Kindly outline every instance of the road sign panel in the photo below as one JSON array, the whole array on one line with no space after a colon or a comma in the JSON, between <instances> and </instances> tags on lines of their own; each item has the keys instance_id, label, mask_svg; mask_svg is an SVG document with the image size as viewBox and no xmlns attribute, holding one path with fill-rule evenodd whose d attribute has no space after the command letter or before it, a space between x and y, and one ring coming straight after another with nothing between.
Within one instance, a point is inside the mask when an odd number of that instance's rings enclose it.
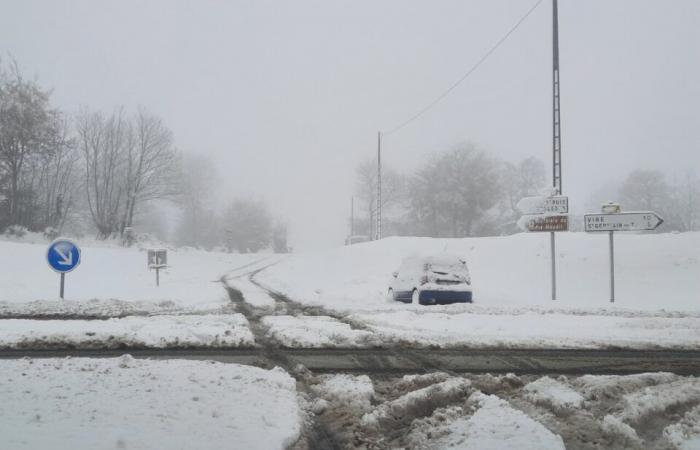
<instances>
[{"instance_id":1,"label":"road sign panel","mask_svg":"<svg viewBox=\"0 0 700 450\"><path fill-rule=\"evenodd\" d=\"M531 215L529 216L523 216L518 223L518 224L522 230L530 232L551 232L568 231L568 215L553 215L549 216L541 215Z\"/></svg>"},{"instance_id":2,"label":"road sign panel","mask_svg":"<svg viewBox=\"0 0 700 450\"><path fill-rule=\"evenodd\" d=\"M588 214L584 215L584 230L587 232L612 231L636 231L655 230L664 220L654 212L648 211L640 212L627 212L611 214Z\"/></svg>"},{"instance_id":3,"label":"road sign panel","mask_svg":"<svg viewBox=\"0 0 700 450\"><path fill-rule=\"evenodd\" d=\"M47 261L50 267L55 271L61 273L67 273L72 271L79 265L81 254L79 247L71 241L66 239L58 239L51 243L47 250Z\"/></svg>"},{"instance_id":4,"label":"road sign panel","mask_svg":"<svg viewBox=\"0 0 700 450\"><path fill-rule=\"evenodd\" d=\"M535 196L531 197L526 197L517 202L516 209L525 214L568 214L568 196L553 196L549 197L541 196Z\"/></svg>"}]
</instances>

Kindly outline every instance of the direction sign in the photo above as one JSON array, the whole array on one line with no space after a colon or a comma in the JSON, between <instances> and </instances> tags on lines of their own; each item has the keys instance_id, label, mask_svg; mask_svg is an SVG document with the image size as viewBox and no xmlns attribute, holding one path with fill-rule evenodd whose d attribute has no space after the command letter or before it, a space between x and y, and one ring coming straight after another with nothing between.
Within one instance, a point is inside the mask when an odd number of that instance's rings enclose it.
<instances>
[{"instance_id":1,"label":"direction sign","mask_svg":"<svg viewBox=\"0 0 700 450\"><path fill-rule=\"evenodd\" d=\"M531 215L529 216L523 216L518 222L519 227L524 230L530 232L551 232L568 231L568 215L553 215L549 216L541 215Z\"/></svg>"},{"instance_id":2,"label":"direction sign","mask_svg":"<svg viewBox=\"0 0 700 450\"><path fill-rule=\"evenodd\" d=\"M549 197L539 196L534 196L532 197L526 197L517 202L516 209L525 214L544 214L548 213L553 214L568 214L568 196L553 196Z\"/></svg>"},{"instance_id":3,"label":"direction sign","mask_svg":"<svg viewBox=\"0 0 700 450\"><path fill-rule=\"evenodd\" d=\"M58 239L51 243L47 250L47 261L50 267L55 271L61 273L67 273L72 271L79 265L81 253L79 247L71 241L66 239Z\"/></svg>"},{"instance_id":4,"label":"direction sign","mask_svg":"<svg viewBox=\"0 0 700 450\"><path fill-rule=\"evenodd\" d=\"M627 212L611 214L588 214L584 215L585 232L614 231L632 231L655 230L664 220L654 212L648 211L640 212Z\"/></svg>"}]
</instances>

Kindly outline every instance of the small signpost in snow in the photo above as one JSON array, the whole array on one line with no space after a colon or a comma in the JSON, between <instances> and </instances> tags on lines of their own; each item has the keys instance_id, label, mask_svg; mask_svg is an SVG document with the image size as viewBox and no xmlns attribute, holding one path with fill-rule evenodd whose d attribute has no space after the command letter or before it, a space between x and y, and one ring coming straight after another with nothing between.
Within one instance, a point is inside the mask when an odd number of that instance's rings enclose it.
<instances>
[{"instance_id":1,"label":"small signpost in snow","mask_svg":"<svg viewBox=\"0 0 700 450\"><path fill-rule=\"evenodd\" d=\"M159 270L163 268L167 267L167 249L148 249L147 254L148 261L148 265L149 269L155 269L156 273L156 285L159 286Z\"/></svg>"},{"instance_id":2,"label":"small signpost in snow","mask_svg":"<svg viewBox=\"0 0 700 450\"><path fill-rule=\"evenodd\" d=\"M602 213L598 214L588 214L584 215L584 230L587 232L609 232L610 272L610 302L614 304L615 296L614 271L614 242L613 233L616 231L648 231L655 230L664 220L653 211L621 212L620 204L610 202L602 206Z\"/></svg>"},{"instance_id":3,"label":"small signpost in snow","mask_svg":"<svg viewBox=\"0 0 700 450\"><path fill-rule=\"evenodd\" d=\"M569 227L568 215L568 197L560 195L553 195L549 196L538 196L526 197L520 200L515 207L523 214L516 224L524 231L531 232L550 232L552 289L552 300L556 300L556 271L554 233L564 231L568 231Z\"/></svg>"},{"instance_id":4,"label":"small signpost in snow","mask_svg":"<svg viewBox=\"0 0 700 450\"><path fill-rule=\"evenodd\" d=\"M51 243L47 250L47 262L52 269L60 274L60 298L64 299L65 274L74 270L80 263L81 254L80 249L75 243L67 239L57 239Z\"/></svg>"}]
</instances>

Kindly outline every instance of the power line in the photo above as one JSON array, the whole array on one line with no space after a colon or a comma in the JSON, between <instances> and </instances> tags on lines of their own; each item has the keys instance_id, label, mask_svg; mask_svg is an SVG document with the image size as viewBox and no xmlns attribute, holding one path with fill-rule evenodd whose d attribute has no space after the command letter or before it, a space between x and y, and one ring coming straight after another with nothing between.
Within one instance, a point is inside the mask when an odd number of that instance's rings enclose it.
<instances>
[{"instance_id":1,"label":"power line","mask_svg":"<svg viewBox=\"0 0 700 450\"><path fill-rule=\"evenodd\" d=\"M481 58L463 75L452 85L445 91L428 104L418 112L403 122L391 129L390 131L380 133L383 137L393 134L406 126L418 118L431 109L448 95L465 80L503 44L508 38L530 15L540 4L544 0L538 0L516 23L512 28L495 43Z\"/></svg>"}]
</instances>

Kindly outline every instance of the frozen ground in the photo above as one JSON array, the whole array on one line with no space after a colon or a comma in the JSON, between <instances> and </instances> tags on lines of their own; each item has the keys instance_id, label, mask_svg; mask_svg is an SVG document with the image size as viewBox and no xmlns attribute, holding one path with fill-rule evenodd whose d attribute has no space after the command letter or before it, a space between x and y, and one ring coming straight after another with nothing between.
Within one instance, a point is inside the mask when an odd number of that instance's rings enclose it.
<instances>
[{"instance_id":1,"label":"frozen ground","mask_svg":"<svg viewBox=\"0 0 700 450\"><path fill-rule=\"evenodd\" d=\"M127 355L120 358L102 359L29 359L0 361L0 448L16 450L50 448L56 450L91 449L222 449L226 448L257 449L284 449L296 441L301 432L302 420L294 379L280 369L264 370L240 365L176 360L164 361L135 360Z\"/></svg>"},{"instance_id":2,"label":"frozen ground","mask_svg":"<svg viewBox=\"0 0 700 450\"><path fill-rule=\"evenodd\" d=\"M612 305L608 302L607 242L599 234L565 233L558 238L559 301L552 302L549 291L548 240L537 234L523 234L505 237L462 239L392 238L306 255L294 255L260 272L256 280L300 303L320 306L363 326L363 342L357 343L355 330L330 321L273 318L268 321L279 338L298 347L303 337L313 346L313 335L320 335L319 342L335 337L336 341L360 346L375 342L447 347L458 346L564 347L573 348L700 348L700 233L631 235L620 233L617 238L616 271L618 302ZM465 255L471 271L476 303L428 307L387 301L385 295L391 275L407 255L439 253L444 251ZM364 336L368 330L374 334L373 340ZM338 332L329 331L332 325Z\"/></svg>"},{"instance_id":3,"label":"frozen ground","mask_svg":"<svg viewBox=\"0 0 700 450\"><path fill-rule=\"evenodd\" d=\"M160 272L160 287L155 286L155 273L147 269L145 249L90 245L82 247L81 264L72 272L66 275L66 298L64 302L58 298L59 284L59 275L53 272L46 263L46 251L48 243L27 243L0 241L0 267L4 267L0 274L0 312L19 314L31 314L43 311L68 312L86 310L98 314L105 309L115 312L126 309L128 313L187 309L192 310L215 310L228 304L228 297L219 280L224 275L240 267L262 260L266 256L233 254L186 249L170 249L168 253L169 268Z\"/></svg>"},{"instance_id":4,"label":"frozen ground","mask_svg":"<svg viewBox=\"0 0 700 450\"><path fill-rule=\"evenodd\" d=\"M170 348L177 347L252 347L255 341L246 319L242 314L223 315L137 316L104 320L39 320L11 319L3 320L0 327L0 348L78 348L82 349L136 347Z\"/></svg>"}]
</instances>

